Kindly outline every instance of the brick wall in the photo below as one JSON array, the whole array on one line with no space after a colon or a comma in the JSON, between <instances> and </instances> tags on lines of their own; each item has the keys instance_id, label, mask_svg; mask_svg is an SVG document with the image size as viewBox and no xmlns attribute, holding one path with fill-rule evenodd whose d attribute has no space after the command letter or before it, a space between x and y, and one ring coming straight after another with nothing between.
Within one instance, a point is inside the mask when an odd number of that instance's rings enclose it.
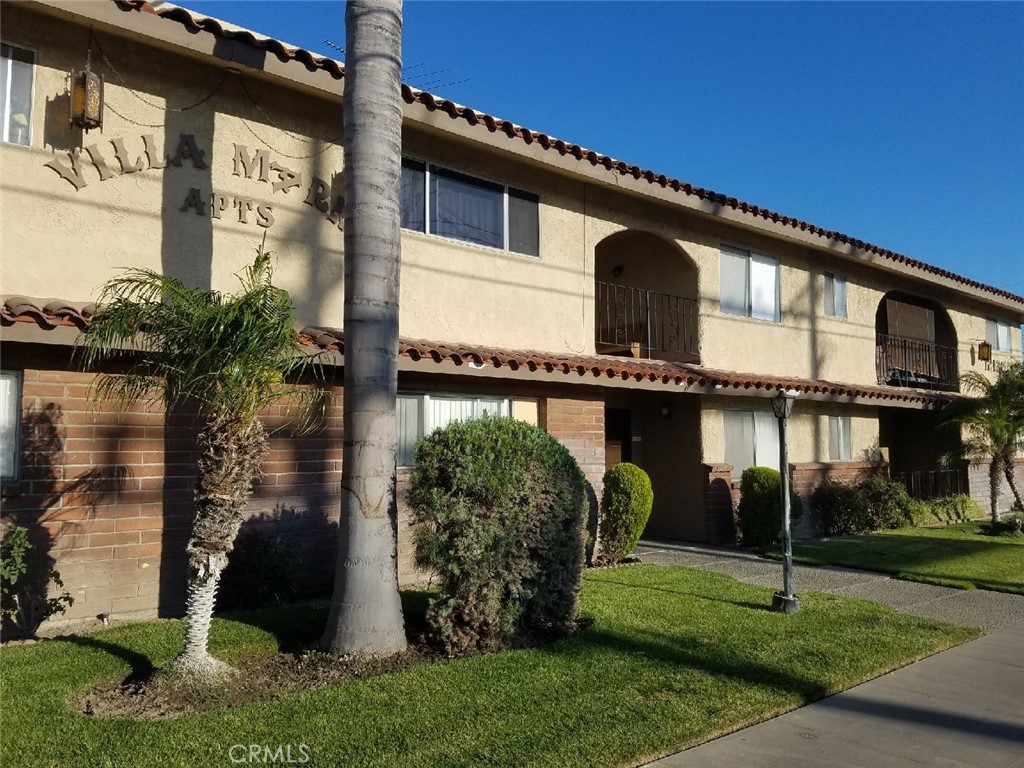
<instances>
[{"instance_id":1,"label":"brick wall","mask_svg":"<svg viewBox=\"0 0 1024 768\"><path fill-rule=\"evenodd\" d=\"M729 464L703 464L705 478L705 527L707 542L711 544L727 544L736 542L736 530L734 510L739 498L735 498L732 489L732 476L733 466Z\"/></svg>"},{"instance_id":2,"label":"brick wall","mask_svg":"<svg viewBox=\"0 0 1024 768\"><path fill-rule=\"evenodd\" d=\"M991 494L989 476L989 462L968 465L968 476L969 494L987 514L990 510ZM997 509L1001 515L1011 510L1014 503L1014 498L1005 477L1000 477L998 492ZM1016 459L1015 464L1015 475L1018 491L1024 495L1024 459Z\"/></svg>"},{"instance_id":3,"label":"brick wall","mask_svg":"<svg viewBox=\"0 0 1024 768\"><path fill-rule=\"evenodd\" d=\"M597 536L598 505L603 491L603 477L605 470L605 441L604 418L605 411L603 399L588 399L549 397L541 402L540 415L540 425L565 446L579 463L588 483L588 498L590 505L590 516L588 527L593 541L598 547ZM590 551L588 557L594 554Z\"/></svg>"},{"instance_id":4,"label":"brick wall","mask_svg":"<svg viewBox=\"0 0 1024 768\"><path fill-rule=\"evenodd\" d=\"M28 527L39 564L57 568L76 603L57 621L95 617L105 613L122 619L181 614L184 604L185 570L184 548L191 527L195 478L196 415L188 412L165 414L161 407L123 409L107 403L93 404L87 399L93 376L56 368L42 370L30 367L35 356L20 360L5 349L5 365L25 364L23 375L20 480L3 486L3 518ZM285 406L276 406L265 414L272 432L270 451L240 532L256 532L276 538L294 566L297 589L304 594L328 594L333 581L339 521L343 423L340 387L323 431L303 437L288 430ZM592 502L599 496L604 468L604 401L550 397L531 387L527 392L540 400L541 423L577 457L592 488ZM423 583L429 576L414 567L412 534L406 498L410 473L401 470L398 477L398 568L402 586ZM458 380L445 390L465 385Z\"/></svg>"}]
</instances>

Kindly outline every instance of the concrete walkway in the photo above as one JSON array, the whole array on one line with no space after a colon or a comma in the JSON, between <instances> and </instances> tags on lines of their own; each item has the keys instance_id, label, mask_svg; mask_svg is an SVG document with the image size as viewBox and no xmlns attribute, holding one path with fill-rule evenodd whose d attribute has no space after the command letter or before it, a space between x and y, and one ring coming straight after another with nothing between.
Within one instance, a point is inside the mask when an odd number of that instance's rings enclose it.
<instances>
[{"instance_id":1,"label":"concrete walkway","mask_svg":"<svg viewBox=\"0 0 1024 768\"><path fill-rule=\"evenodd\" d=\"M907 613L982 627L988 635L766 722L649 764L656 768L714 768L719 767L784 768L904 768L926 766L966 768L1024 768L1024 597L978 590L964 591L900 581L880 574L837 568L798 567L795 572L795 593L816 591L847 595L882 603ZM743 581L764 586L777 586L781 580L781 564L735 550L644 542L637 550L644 562L687 566L731 575Z\"/></svg>"}]
</instances>

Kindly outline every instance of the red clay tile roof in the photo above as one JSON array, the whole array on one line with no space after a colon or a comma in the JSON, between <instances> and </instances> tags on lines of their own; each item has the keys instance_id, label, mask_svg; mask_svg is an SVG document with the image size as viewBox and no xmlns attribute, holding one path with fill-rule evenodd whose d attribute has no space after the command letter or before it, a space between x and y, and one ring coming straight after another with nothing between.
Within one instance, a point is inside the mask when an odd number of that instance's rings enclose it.
<instances>
[{"instance_id":1,"label":"red clay tile roof","mask_svg":"<svg viewBox=\"0 0 1024 768\"><path fill-rule=\"evenodd\" d=\"M804 393L939 405L947 404L961 395L895 387L854 385L826 381L743 373L705 368L698 365L598 355L564 355L526 350L514 350L456 343L443 343L402 337L399 344L399 356L416 361L440 363L448 361L458 365L474 363L515 370L558 372L583 378L659 383L740 390L767 391L795 390ZM300 343L344 354L343 334L340 330L306 327L299 334Z\"/></svg>"},{"instance_id":2,"label":"red clay tile roof","mask_svg":"<svg viewBox=\"0 0 1024 768\"><path fill-rule=\"evenodd\" d=\"M543 134L402 84L402 96L407 103L420 105L429 111L442 111L454 119L461 119L474 126L482 126L492 133L500 132L529 144L537 144L546 150L553 150L562 155L569 155L622 176L629 176L703 200L707 200L743 213L878 255L891 261L977 289L1024 305L1024 297L980 282L847 235L822 228L804 221L660 174L623 162L572 143ZM316 55L306 49L291 47L276 39L259 36L245 30L232 29L216 19L193 13L182 7L163 4L156 8L145 0L110 0L123 10L150 13L178 22L194 33L204 31L219 37L243 42L274 54L282 61L296 60L312 71L323 69L336 79L344 78L344 65L334 59Z\"/></svg>"},{"instance_id":3,"label":"red clay tile roof","mask_svg":"<svg viewBox=\"0 0 1024 768\"><path fill-rule=\"evenodd\" d=\"M59 326L70 326L83 329L95 311L95 305L91 303L77 303L56 299L37 299L20 296L4 296L0 307L0 324L8 326L16 322L32 322L48 330Z\"/></svg>"},{"instance_id":4,"label":"red clay tile roof","mask_svg":"<svg viewBox=\"0 0 1024 768\"><path fill-rule=\"evenodd\" d=\"M449 361L457 365L472 363L532 372L560 373L585 378L642 382L761 391L796 390L805 393L938 405L949 403L960 395L894 387L853 385L822 381L709 369L696 365L598 355L570 355L401 338L399 345L399 355L417 362L438 363ZM0 325L8 327L16 323L33 323L45 329L67 326L83 329L95 311L96 305L10 296L0 300ZM305 327L298 335L299 344L344 353L343 332L339 330Z\"/></svg>"}]
</instances>

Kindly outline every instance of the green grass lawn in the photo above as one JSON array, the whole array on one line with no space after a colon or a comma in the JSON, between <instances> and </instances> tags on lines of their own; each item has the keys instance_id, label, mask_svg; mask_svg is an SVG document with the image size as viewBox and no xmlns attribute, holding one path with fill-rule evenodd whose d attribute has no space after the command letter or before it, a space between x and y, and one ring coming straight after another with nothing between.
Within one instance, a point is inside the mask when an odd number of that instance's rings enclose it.
<instances>
[{"instance_id":1,"label":"green grass lawn","mask_svg":"<svg viewBox=\"0 0 1024 768\"><path fill-rule=\"evenodd\" d=\"M967 589L979 588L1020 594L1024 594L1024 538L985 535L988 523L975 521L936 528L912 528L810 542L794 542L794 559L798 562L816 565L830 564L890 573L902 579Z\"/></svg>"},{"instance_id":2,"label":"green grass lawn","mask_svg":"<svg viewBox=\"0 0 1024 768\"><path fill-rule=\"evenodd\" d=\"M428 665L223 711L159 721L105 720L85 716L69 707L71 698L102 680L120 679L134 670L171 659L183 637L180 621L151 622L112 628L87 637L5 648L0 653L3 728L0 765L163 766L230 765L228 750L233 744L307 745L312 765L479 766L630 766L782 712L975 636L976 630L898 614L883 606L829 595L801 594L802 612L791 617L767 611L772 592L716 574L647 565L591 572L584 581L583 614L593 622L576 636L547 646ZM324 606L299 605L217 620L210 641L218 655L265 652L279 645L317 638L326 619Z\"/></svg>"}]
</instances>

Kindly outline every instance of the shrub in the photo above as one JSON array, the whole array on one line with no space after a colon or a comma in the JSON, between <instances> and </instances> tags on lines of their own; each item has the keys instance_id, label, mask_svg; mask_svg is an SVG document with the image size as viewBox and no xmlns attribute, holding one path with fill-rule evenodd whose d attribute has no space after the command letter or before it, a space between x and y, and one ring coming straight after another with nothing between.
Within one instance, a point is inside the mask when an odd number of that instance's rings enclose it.
<instances>
[{"instance_id":1,"label":"shrub","mask_svg":"<svg viewBox=\"0 0 1024 768\"><path fill-rule=\"evenodd\" d=\"M894 529L913 525L913 518L910 496L903 484L889 479L882 474L876 473L868 476L857 485L864 498L868 509L867 530Z\"/></svg>"},{"instance_id":2,"label":"shrub","mask_svg":"<svg viewBox=\"0 0 1024 768\"><path fill-rule=\"evenodd\" d=\"M738 519L743 545L750 547L766 547L776 542L780 536L782 527L781 476L778 471L767 467L751 467L743 471L741 478L741 498L737 511ZM791 516L793 520L798 519L802 511L802 499L791 490Z\"/></svg>"},{"instance_id":3,"label":"shrub","mask_svg":"<svg viewBox=\"0 0 1024 768\"><path fill-rule=\"evenodd\" d=\"M617 563L633 552L651 513L653 502L653 492L649 476L639 467L630 463L619 463L604 474L600 526L600 553L599 560L603 563Z\"/></svg>"},{"instance_id":4,"label":"shrub","mask_svg":"<svg viewBox=\"0 0 1024 768\"><path fill-rule=\"evenodd\" d=\"M33 546L29 540L26 527L9 524L4 524L0 544L0 622L12 626L23 636L34 636L40 625L52 615L64 613L74 602L74 598L66 591L54 597L49 596L51 583L59 590L64 588L59 572L51 568L32 567L28 555Z\"/></svg>"},{"instance_id":5,"label":"shrub","mask_svg":"<svg viewBox=\"0 0 1024 768\"><path fill-rule=\"evenodd\" d=\"M958 522L963 522L985 516L984 512L974 500L966 494L959 494L952 496L912 502L913 518L913 525L917 526L933 524L939 522L950 524Z\"/></svg>"},{"instance_id":6,"label":"shrub","mask_svg":"<svg viewBox=\"0 0 1024 768\"><path fill-rule=\"evenodd\" d=\"M510 418L489 417L454 423L418 441L409 497L413 522L418 526L415 543L417 564L436 573L441 592L431 600L426 614L431 636L449 656L508 645L521 628L545 631L565 631L575 626L584 557L583 527L587 511L584 475L568 450L543 430Z\"/></svg>"},{"instance_id":7,"label":"shrub","mask_svg":"<svg viewBox=\"0 0 1024 768\"><path fill-rule=\"evenodd\" d=\"M820 484L811 497L811 503L817 517L820 535L828 537L846 535L870 530L869 515L866 498L858 486L846 484L832 479L827 479Z\"/></svg>"},{"instance_id":8,"label":"shrub","mask_svg":"<svg viewBox=\"0 0 1024 768\"><path fill-rule=\"evenodd\" d=\"M217 610L247 610L273 606L288 602L295 598L289 559L279 539L250 531L239 536L232 551L228 557L228 564L223 572L217 596Z\"/></svg>"}]
</instances>

